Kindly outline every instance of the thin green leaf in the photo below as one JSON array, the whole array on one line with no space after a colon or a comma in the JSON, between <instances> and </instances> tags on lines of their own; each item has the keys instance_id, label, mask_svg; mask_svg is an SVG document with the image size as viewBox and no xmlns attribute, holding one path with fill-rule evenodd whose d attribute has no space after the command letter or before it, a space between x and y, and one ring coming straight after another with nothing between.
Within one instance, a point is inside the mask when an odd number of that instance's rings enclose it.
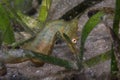
<instances>
[{"instance_id":1,"label":"thin green leaf","mask_svg":"<svg viewBox=\"0 0 120 80\"><path fill-rule=\"evenodd\" d=\"M47 19L50 7L52 0L42 0L42 2L39 13L39 17L38 18L40 22L44 23Z\"/></svg>"},{"instance_id":2,"label":"thin green leaf","mask_svg":"<svg viewBox=\"0 0 120 80\"><path fill-rule=\"evenodd\" d=\"M34 53L33 58L39 59L41 61L49 63L63 67L65 67L67 69L77 69L77 65L73 62L72 62L58 58L52 56L44 55L41 53L31 52Z\"/></svg>"},{"instance_id":3,"label":"thin green leaf","mask_svg":"<svg viewBox=\"0 0 120 80\"><path fill-rule=\"evenodd\" d=\"M14 42L15 40L13 30L11 25L9 16L7 15L9 15L6 10L2 5L0 2L0 29L3 33L4 36L3 39L5 43L10 44Z\"/></svg>"},{"instance_id":4,"label":"thin green leaf","mask_svg":"<svg viewBox=\"0 0 120 80\"><path fill-rule=\"evenodd\" d=\"M101 16L102 18L103 14L102 12L98 12L98 13L92 16L87 22L83 28L81 36L81 43L80 41L81 45L80 47L79 60L78 65L79 67L82 63L84 52L84 45L87 38L89 34L97 24L101 21Z\"/></svg>"},{"instance_id":5,"label":"thin green leaf","mask_svg":"<svg viewBox=\"0 0 120 80\"><path fill-rule=\"evenodd\" d=\"M97 64L101 62L103 62L110 59L111 57L111 50L104 53L101 53L101 54L91 58L85 61L84 62L85 66L88 67L92 67Z\"/></svg>"},{"instance_id":6,"label":"thin green leaf","mask_svg":"<svg viewBox=\"0 0 120 80\"><path fill-rule=\"evenodd\" d=\"M112 44L112 48L111 51L112 49L111 54L111 78L115 78L119 69L118 70L117 61L114 53L113 46Z\"/></svg>"},{"instance_id":7,"label":"thin green leaf","mask_svg":"<svg viewBox=\"0 0 120 80\"><path fill-rule=\"evenodd\" d=\"M118 71L118 68L120 72L120 66L119 59L120 61L119 56L116 56L120 54L120 50L119 52L120 48L120 44L118 44L120 41L118 40L114 40L117 38L118 38L119 29L120 15L120 0L116 0L116 6L114 19L113 24L113 32L115 32L116 37L115 39L115 36L111 36L113 37L113 42L112 51L113 49L111 59L112 59L111 62L111 73L113 77L116 76L116 73L114 73ZM113 48L114 45L114 50Z\"/></svg>"},{"instance_id":8,"label":"thin green leaf","mask_svg":"<svg viewBox=\"0 0 120 80\"><path fill-rule=\"evenodd\" d=\"M118 35L119 27L120 15L120 0L116 0L116 4L115 13L113 25L113 29L116 34L117 35Z\"/></svg>"},{"instance_id":9,"label":"thin green leaf","mask_svg":"<svg viewBox=\"0 0 120 80\"><path fill-rule=\"evenodd\" d=\"M75 62L71 62L66 60L61 59L57 57L45 55L43 53L39 53L26 51L25 53L27 53L29 57L37 59L41 61L56 65L63 67L65 67L67 69L78 69L78 68ZM110 60L111 56L111 50L110 50L106 52L96 56L87 60L85 60L83 64L86 66L84 67L93 67L95 65L100 64L98 63L103 62L107 60Z\"/></svg>"},{"instance_id":10,"label":"thin green leaf","mask_svg":"<svg viewBox=\"0 0 120 80\"><path fill-rule=\"evenodd\" d=\"M23 27L25 31L33 35L35 33L23 22L25 21L22 21L21 17L18 15L16 11L18 10L13 9L11 5L9 0L2 0L0 3L3 4L5 5L3 5L7 12L10 18L11 18L15 21L19 23L21 26L22 27ZM12 20L11 19L11 21L12 21Z\"/></svg>"}]
</instances>

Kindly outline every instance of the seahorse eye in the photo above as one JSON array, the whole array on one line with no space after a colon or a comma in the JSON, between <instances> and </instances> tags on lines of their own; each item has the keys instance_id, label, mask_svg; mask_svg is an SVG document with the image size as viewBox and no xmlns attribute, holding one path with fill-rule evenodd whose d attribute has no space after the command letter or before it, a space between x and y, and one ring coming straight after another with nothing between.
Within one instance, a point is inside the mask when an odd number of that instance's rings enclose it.
<instances>
[{"instance_id":1,"label":"seahorse eye","mask_svg":"<svg viewBox=\"0 0 120 80\"><path fill-rule=\"evenodd\" d=\"M72 43L77 43L77 41L74 37L72 40Z\"/></svg>"}]
</instances>

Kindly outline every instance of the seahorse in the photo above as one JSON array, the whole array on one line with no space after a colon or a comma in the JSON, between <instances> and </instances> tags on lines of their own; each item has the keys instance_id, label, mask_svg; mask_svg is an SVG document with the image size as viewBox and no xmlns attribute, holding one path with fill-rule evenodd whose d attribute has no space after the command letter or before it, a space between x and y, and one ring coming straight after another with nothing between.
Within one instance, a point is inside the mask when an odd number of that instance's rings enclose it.
<instances>
[{"instance_id":1,"label":"seahorse","mask_svg":"<svg viewBox=\"0 0 120 80\"><path fill-rule=\"evenodd\" d=\"M24 45L24 49L32 50L33 51L39 53L44 53L46 55L50 55L52 53L53 47L57 37L58 32L60 36L65 40L63 34L63 33L67 35L73 43L76 43L77 38L77 34L76 34L78 27L78 21L77 19L75 20L71 20L73 21L66 22L63 20L58 20L52 21L47 23L45 27L42 31L38 33L37 37L32 41L31 42ZM35 59L31 59L31 61L35 63L35 64L42 65L45 63L40 61L39 61Z\"/></svg>"}]
</instances>

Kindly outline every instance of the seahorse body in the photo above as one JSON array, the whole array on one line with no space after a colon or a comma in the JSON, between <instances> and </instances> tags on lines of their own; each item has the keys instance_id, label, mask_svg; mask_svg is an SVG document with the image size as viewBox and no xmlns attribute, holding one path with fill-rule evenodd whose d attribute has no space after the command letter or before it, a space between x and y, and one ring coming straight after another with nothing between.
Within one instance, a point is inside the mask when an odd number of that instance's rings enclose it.
<instances>
[{"instance_id":1,"label":"seahorse body","mask_svg":"<svg viewBox=\"0 0 120 80\"><path fill-rule=\"evenodd\" d=\"M32 50L32 51L45 54L46 55L50 55L50 53L52 53L53 48L57 35L56 37L58 31L59 33L60 31L60 34L63 38L63 34L61 33L65 33L72 41L72 39L76 39L77 38L77 34L76 34L78 27L77 27L78 25L77 20L72 21L70 22L66 22L62 20L57 20L59 21L54 21L47 23L44 29L39 33L38 34L36 38L29 44L27 45L26 49ZM41 62L35 59L31 59L33 62L40 65L44 63L42 62Z\"/></svg>"}]
</instances>

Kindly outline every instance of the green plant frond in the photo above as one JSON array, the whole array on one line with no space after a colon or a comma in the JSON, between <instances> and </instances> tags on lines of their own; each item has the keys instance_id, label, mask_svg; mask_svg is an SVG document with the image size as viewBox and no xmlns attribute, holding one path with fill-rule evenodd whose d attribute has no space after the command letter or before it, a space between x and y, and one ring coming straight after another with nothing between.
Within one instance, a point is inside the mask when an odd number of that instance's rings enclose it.
<instances>
[{"instance_id":1,"label":"green plant frond","mask_svg":"<svg viewBox=\"0 0 120 80\"><path fill-rule=\"evenodd\" d=\"M44 23L47 19L50 7L52 0L42 0L42 2L39 12L39 17L38 18L40 22Z\"/></svg>"},{"instance_id":2,"label":"green plant frond","mask_svg":"<svg viewBox=\"0 0 120 80\"><path fill-rule=\"evenodd\" d=\"M116 8L115 6L115 12L113 24L113 31L112 31L114 34L115 35L117 36L113 36L113 33L112 35L111 33L113 40L112 52L111 55L112 53L111 60L111 70L112 78L113 78L118 74L114 72L116 72L120 71L120 65L119 60L120 48L120 44L118 43L120 43L118 35L119 33L119 29L120 15L120 0L116 0L116 5L115 3ZM113 48L114 46L114 50ZM117 40L116 41L116 39L117 39Z\"/></svg>"},{"instance_id":3,"label":"green plant frond","mask_svg":"<svg viewBox=\"0 0 120 80\"><path fill-rule=\"evenodd\" d=\"M3 5L5 9L6 10L9 17L13 19L12 20L13 20L20 24L23 29L27 32L33 35L34 33L24 22L23 20L22 22L22 20L18 14L17 15L17 10L16 10L13 8L12 7L9 0L2 0L1 4L2 3L3 4L4 2L4 5ZM11 21L11 22L12 22L13 21Z\"/></svg>"},{"instance_id":4,"label":"green plant frond","mask_svg":"<svg viewBox=\"0 0 120 80\"><path fill-rule=\"evenodd\" d=\"M101 17L105 14L101 12L99 12L97 13L90 18L85 25L82 30L81 39L81 43L80 41L81 45L80 48L80 52L78 56L79 56L79 61L81 62L78 62L78 65L81 65L82 63L84 52L84 48L85 42L89 34L94 28L95 26L96 28L96 25L101 21Z\"/></svg>"},{"instance_id":5,"label":"green plant frond","mask_svg":"<svg viewBox=\"0 0 120 80\"><path fill-rule=\"evenodd\" d=\"M4 35L3 40L5 43L10 44L14 42L15 40L13 31L11 23L10 18L5 8L0 4L0 30L2 31L3 35Z\"/></svg>"},{"instance_id":6,"label":"green plant frond","mask_svg":"<svg viewBox=\"0 0 120 80\"><path fill-rule=\"evenodd\" d=\"M44 55L42 54L44 53L40 53L32 52L33 56L33 58L40 59L38 60L42 61L56 65L63 67L65 67L67 69L78 69L76 64L73 62L72 62L58 58L52 56Z\"/></svg>"},{"instance_id":7,"label":"green plant frond","mask_svg":"<svg viewBox=\"0 0 120 80\"><path fill-rule=\"evenodd\" d=\"M95 65L100 64L98 63L103 62L111 59L111 50L108 51L104 53L101 53L101 54L91 58L85 61L84 62L85 67L93 67Z\"/></svg>"}]
</instances>

